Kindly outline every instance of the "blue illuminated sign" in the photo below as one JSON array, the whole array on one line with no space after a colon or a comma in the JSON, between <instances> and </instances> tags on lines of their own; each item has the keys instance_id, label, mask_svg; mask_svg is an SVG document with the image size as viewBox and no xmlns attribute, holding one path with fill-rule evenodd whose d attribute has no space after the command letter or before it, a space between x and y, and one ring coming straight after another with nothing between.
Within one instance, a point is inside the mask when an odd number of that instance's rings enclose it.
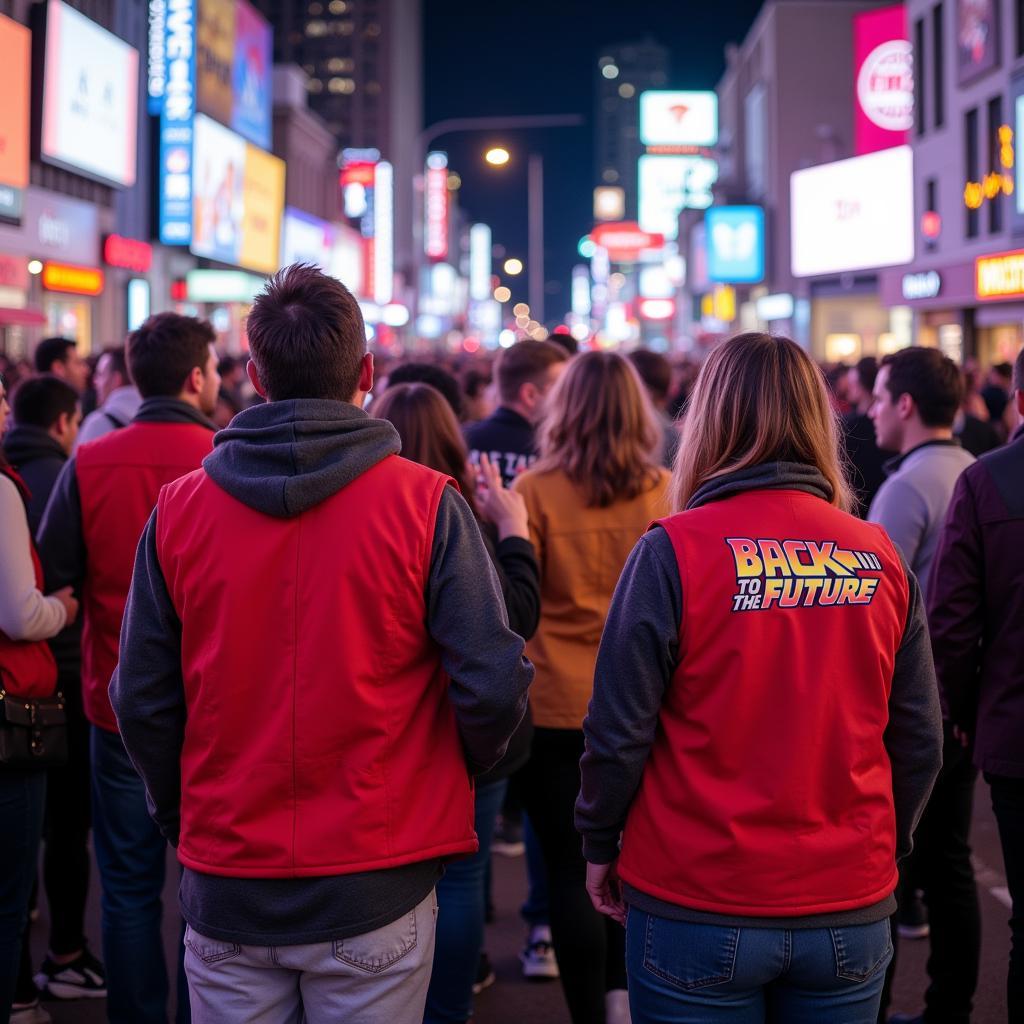
<instances>
[{"instance_id":1,"label":"blue illuminated sign","mask_svg":"<svg viewBox=\"0 0 1024 1024\"><path fill-rule=\"evenodd\" d=\"M196 0L167 0L165 28L165 61L166 73L160 123L159 212L159 236L162 243L172 245L189 245L192 235L193 122L195 111L196 87L195 35L196 21Z\"/></svg>"},{"instance_id":2,"label":"blue illuminated sign","mask_svg":"<svg viewBox=\"0 0 1024 1024\"><path fill-rule=\"evenodd\" d=\"M708 279L714 282L734 284L753 284L763 280L765 273L765 249L764 210L758 206L720 206L708 208L705 214Z\"/></svg>"}]
</instances>

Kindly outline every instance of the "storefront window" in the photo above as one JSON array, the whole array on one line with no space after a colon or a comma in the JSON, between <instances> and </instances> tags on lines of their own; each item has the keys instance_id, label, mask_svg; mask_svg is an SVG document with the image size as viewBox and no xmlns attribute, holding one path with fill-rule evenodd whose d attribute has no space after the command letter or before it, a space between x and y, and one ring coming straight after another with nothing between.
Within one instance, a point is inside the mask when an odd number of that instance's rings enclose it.
<instances>
[{"instance_id":1,"label":"storefront window","mask_svg":"<svg viewBox=\"0 0 1024 1024\"><path fill-rule=\"evenodd\" d=\"M59 297L48 295L43 300L43 311L47 319L47 332L52 335L57 335L75 340L79 351L84 355L88 355L92 350L92 311L91 302L87 299L68 297Z\"/></svg>"}]
</instances>

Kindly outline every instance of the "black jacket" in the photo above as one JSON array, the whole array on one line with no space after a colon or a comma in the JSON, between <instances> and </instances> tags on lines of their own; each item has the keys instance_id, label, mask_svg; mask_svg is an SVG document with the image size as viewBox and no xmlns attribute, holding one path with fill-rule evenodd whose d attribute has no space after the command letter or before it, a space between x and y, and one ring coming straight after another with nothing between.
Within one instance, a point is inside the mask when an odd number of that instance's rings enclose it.
<instances>
[{"instance_id":1,"label":"black jacket","mask_svg":"<svg viewBox=\"0 0 1024 1024\"><path fill-rule=\"evenodd\" d=\"M509 408L502 406L484 420L468 425L464 431L471 462L477 465L481 453L486 454L499 468L506 488L537 459L533 425L520 414Z\"/></svg>"}]
</instances>

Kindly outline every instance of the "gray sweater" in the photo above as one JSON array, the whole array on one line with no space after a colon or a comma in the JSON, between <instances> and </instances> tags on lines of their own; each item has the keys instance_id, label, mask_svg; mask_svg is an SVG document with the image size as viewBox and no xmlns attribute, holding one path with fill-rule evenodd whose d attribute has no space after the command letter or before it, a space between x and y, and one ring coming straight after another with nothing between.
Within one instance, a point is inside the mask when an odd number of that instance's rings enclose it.
<instances>
[{"instance_id":1,"label":"gray sweater","mask_svg":"<svg viewBox=\"0 0 1024 1024\"><path fill-rule=\"evenodd\" d=\"M455 489L447 488L438 508L426 594L426 629L437 645L441 661L451 681L448 692L469 766L475 772L492 767L524 714L533 668L522 655L524 642L509 630L500 588L471 509ZM239 415L215 438L215 450L203 463L208 476L239 501L275 517L292 518L321 502L401 446L394 427L342 402L300 400L253 407ZM186 921L201 934L228 942L259 945L307 944L363 934L390 923L425 899L442 872L437 858L393 869L317 878L227 878L184 869L179 894ZM188 724L180 658L180 621L169 595L156 552L156 515L154 511L140 542L121 637L120 661L109 690L126 749L146 785L152 815L170 842L177 844L181 805L180 750ZM339 654L325 639L325 657Z\"/></svg>"},{"instance_id":2,"label":"gray sweater","mask_svg":"<svg viewBox=\"0 0 1024 1024\"><path fill-rule=\"evenodd\" d=\"M576 828L582 833L584 856L592 863L609 863L618 857L619 839L655 739L660 708L679 660L678 647L683 598L678 563L666 532L655 527L641 538L623 570L606 622L596 666L594 693L585 723L586 749L581 765L582 787L576 807ZM891 762L897 834L897 859L911 850L913 832L941 764L941 717L924 607L916 580L904 563L910 590L907 622L895 664L884 743ZM826 499L831 493L823 477L810 467L777 462L730 474L709 482L691 499L690 507L754 489L797 489ZM776 927L778 918L737 918L697 911L665 902L626 886L627 902L657 916L703 923ZM878 921L895 911L895 900L890 897L872 906L842 913L786 918L787 928L824 927Z\"/></svg>"},{"instance_id":3,"label":"gray sweater","mask_svg":"<svg viewBox=\"0 0 1024 1024\"><path fill-rule=\"evenodd\" d=\"M920 584L926 605L928 600L932 566L955 485L960 475L976 459L955 440L938 440L924 443L886 464L887 477L871 503L867 518L883 527L900 550Z\"/></svg>"}]
</instances>

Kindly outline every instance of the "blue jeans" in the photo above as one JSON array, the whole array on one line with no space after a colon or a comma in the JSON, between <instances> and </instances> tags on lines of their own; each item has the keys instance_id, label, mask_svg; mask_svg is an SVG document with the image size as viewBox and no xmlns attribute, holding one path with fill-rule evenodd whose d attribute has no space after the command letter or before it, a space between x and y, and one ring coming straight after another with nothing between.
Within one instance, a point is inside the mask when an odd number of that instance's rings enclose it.
<instances>
[{"instance_id":1,"label":"blue jeans","mask_svg":"<svg viewBox=\"0 0 1024 1024\"><path fill-rule=\"evenodd\" d=\"M149 814L144 785L131 763L119 735L94 726L91 733L93 823L96 860L102 884L102 940L108 992L108 1019L111 1024L167 1024L168 982L161 928L167 844Z\"/></svg>"},{"instance_id":2,"label":"blue jeans","mask_svg":"<svg viewBox=\"0 0 1024 1024\"><path fill-rule=\"evenodd\" d=\"M36 873L36 866L42 829L46 786L46 771L15 768L0 764L0 893L0 1021L6 1022L9 1017L17 980L23 934L27 919L30 895Z\"/></svg>"},{"instance_id":3,"label":"blue jeans","mask_svg":"<svg viewBox=\"0 0 1024 1024\"><path fill-rule=\"evenodd\" d=\"M837 928L807 929L760 928L694 924L664 919L630 908L626 932L628 984L633 1024L650 1022L760 1024L770 1021L789 1024L876 1024L882 985L892 951L888 921Z\"/></svg>"},{"instance_id":4,"label":"blue jeans","mask_svg":"<svg viewBox=\"0 0 1024 1024\"><path fill-rule=\"evenodd\" d=\"M495 822L501 808L508 780L500 780L477 787L475 798L475 828L479 841L479 851L472 856L448 863L443 877L437 884L438 917L433 958L433 970L428 990L424 1020L428 1024L461 1024L472 1016L472 991L484 938L485 880Z\"/></svg>"},{"instance_id":5,"label":"blue jeans","mask_svg":"<svg viewBox=\"0 0 1024 1024\"><path fill-rule=\"evenodd\" d=\"M520 911L522 918L530 927L547 926L550 922L547 872L540 844L528 815L524 812L522 820L526 855L528 882L528 895Z\"/></svg>"}]
</instances>

